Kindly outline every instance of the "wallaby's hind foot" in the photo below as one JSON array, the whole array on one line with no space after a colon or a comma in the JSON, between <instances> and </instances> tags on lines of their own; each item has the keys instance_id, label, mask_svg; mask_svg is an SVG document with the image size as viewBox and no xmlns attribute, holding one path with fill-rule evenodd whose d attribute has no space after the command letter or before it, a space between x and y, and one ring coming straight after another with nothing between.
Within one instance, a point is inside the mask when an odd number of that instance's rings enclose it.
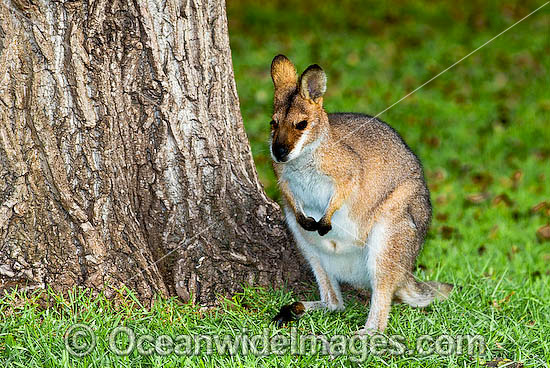
<instances>
[{"instance_id":1,"label":"wallaby's hind foot","mask_svg":"<svg viewBox=\"0 0 550 368\"><path fill-rule=\"evenodd\" d=\"M272 320L278 327L282 327L292 321L296 321L301 317L308 311L323 309L334 310L339 310L343 309L343 305L329 305L322 301L299 301L282 306L278 314L273 317Z\"/></svg>"},{"instance_id":2,"label":"wallaby's hind foot","mask_svg":"<svg viewBox=\"0 0 550 368\"><path fill-rule=\"evenodd\" d=\"M277 327L281 327L289 323L289 322L297 320L305 312L305 308L301 302L294 302L294 303L282 306L277 314L272 318L272 322L274 322Z\"/></svg>"}]
</instances>

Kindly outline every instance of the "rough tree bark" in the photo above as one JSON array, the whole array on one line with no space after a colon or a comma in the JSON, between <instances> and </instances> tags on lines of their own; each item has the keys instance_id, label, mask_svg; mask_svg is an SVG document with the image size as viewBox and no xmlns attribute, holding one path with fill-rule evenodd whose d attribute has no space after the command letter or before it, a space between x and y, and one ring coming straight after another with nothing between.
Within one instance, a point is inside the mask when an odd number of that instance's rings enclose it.
<instances>
[{"instance_id":1,"label":"rough tree bark","mask_svg":"<svg viewBox=\"0 0 550 368\"><path fill-rule=\"evenodd\" d=\"M286 231L278 206L266 197L257 178L242 122L232 68L224 1L220 0L93 0L89 1L3 0L0 4L0 288L32 289L50 287L61 293L76 285L104 291L109 297L124 285L135 291L142 301L150 301L155 294L180 296L205 305L215 304L218 296L232 294L244 284L279 285L298 281L303 266Z\"/></svg>"}]
</instances>

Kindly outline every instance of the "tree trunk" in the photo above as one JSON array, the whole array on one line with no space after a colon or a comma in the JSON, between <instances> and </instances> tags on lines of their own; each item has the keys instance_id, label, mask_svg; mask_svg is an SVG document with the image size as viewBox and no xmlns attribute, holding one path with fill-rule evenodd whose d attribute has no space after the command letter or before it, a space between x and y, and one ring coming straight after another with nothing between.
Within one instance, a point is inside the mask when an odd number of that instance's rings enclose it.
<instances>
[{"instance_id":1,"label":"tree trunk","mask_svg":"<svg viewBox=\"0 0 550 368\"><path fill-rule=\"evenodd\" d=\"M240 113L231 60L224 1L95 0L91 1L8 0L0 3L0 288L51 288L60 293L76 285L103 291L113 297L124 285L135 291L142 301L150 301L155 294L180 296L208 306L216 303L217 295L230 295L246 284L279 286L284 282L294 283L304 276L303 265L291 241L277 205L266 197L257 178Z\"/></svg>"}]
</instances>

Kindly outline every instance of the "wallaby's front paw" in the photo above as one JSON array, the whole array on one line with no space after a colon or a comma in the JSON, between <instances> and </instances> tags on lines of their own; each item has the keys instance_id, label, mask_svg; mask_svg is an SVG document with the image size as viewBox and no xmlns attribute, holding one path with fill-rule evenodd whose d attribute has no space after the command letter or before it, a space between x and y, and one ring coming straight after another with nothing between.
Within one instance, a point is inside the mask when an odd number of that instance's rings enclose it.
<instances>
[{"instance_id":1,"label":"wallaby's front paw","mask_svg":"<svg viewBox=\"0 0 550 368\"><path fill-rule=\"evenodd\" d=\"M331 222L326 221L323 217L318 224L318 231L319 235L323 236L329 232L332 228Z\"/></svg>"},{"instance_id":2,"label":"wallaby's front paw","mask_svg":"<svg viewBox=\"0 0 550 368\"><path fill-rule=\"evenodd\" d=\"M297 216L297 221L305 230L310 231L315 231L319 229L319 223L312 217L307 217L303 214L299 214L301 215Z\"/></svg>"}]
</instances>

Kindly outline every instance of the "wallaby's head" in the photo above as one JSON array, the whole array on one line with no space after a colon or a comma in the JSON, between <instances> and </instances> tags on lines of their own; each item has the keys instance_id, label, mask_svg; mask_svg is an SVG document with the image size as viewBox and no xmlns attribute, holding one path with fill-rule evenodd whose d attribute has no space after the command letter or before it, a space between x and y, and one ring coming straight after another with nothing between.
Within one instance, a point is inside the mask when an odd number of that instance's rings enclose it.
<instances>
[{"instance_id":1,"label":"wallaby's head","mask_svg":"<svg viewBox=\"0 0 550 368\"><path fill-rule=\"evenodd\" d=\"M328 118L322 106L323 98L326 88L326 75L318 65L310 65L298 79L295 67L289 59L283 55L278 55L273 59L271 67L271 74L274 85L274 106L271 124L271 152L274 162L286 162L294 159L307 150L315 146L328 128Z\"/></svg>"}]
</instances>

